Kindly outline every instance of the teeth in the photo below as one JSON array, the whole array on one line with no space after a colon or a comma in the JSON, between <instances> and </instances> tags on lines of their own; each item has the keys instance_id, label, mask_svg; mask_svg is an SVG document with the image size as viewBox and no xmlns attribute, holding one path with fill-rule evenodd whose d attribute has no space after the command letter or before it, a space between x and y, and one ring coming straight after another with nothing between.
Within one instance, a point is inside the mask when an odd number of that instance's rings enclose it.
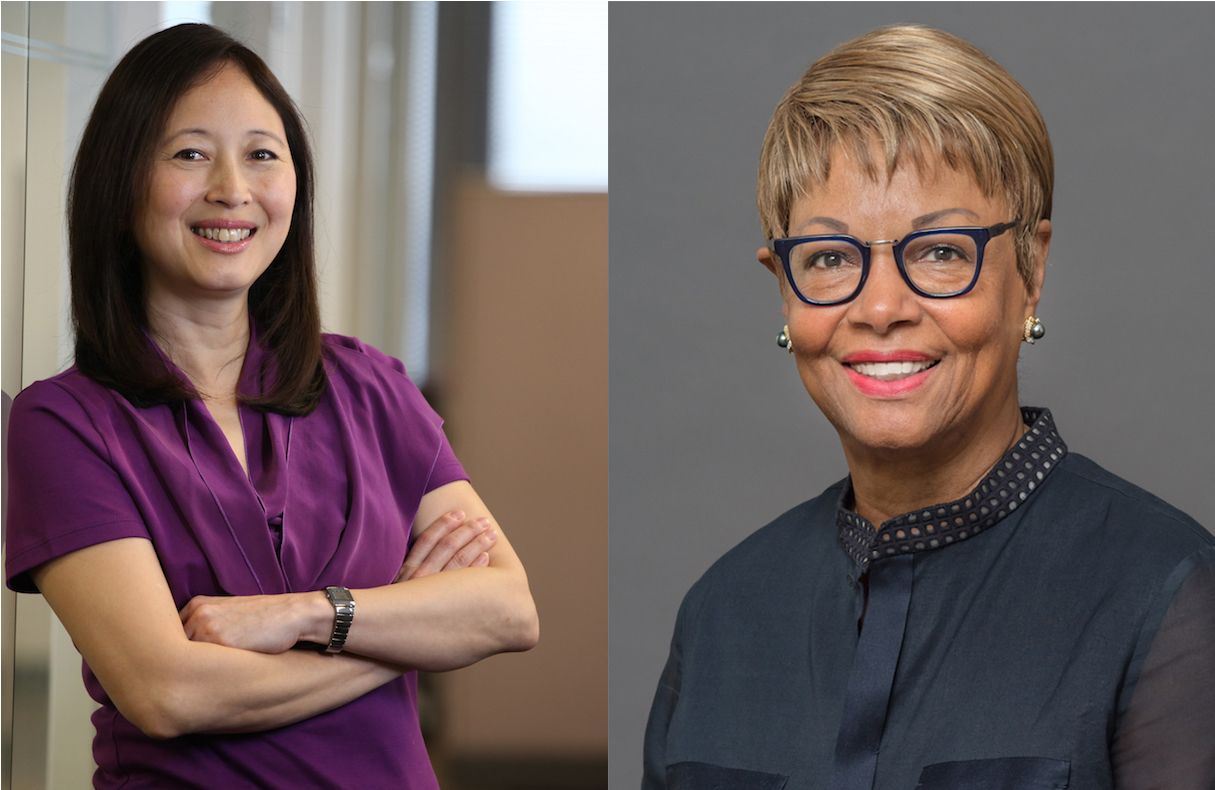
<instances>
[{"instance_id":1,"label":"teeth","mask_svg":"<svg viewBox=\"0 0 1215 790\"><path fill-rule=\"evenodd\" d=\"M195 234L214 241L225 242L236 242L241 241L249 237L252 233L252 229L246 228L234 228L230 229L224 228L202 228L196 227L191 229Z\"/></svg>"},{"instance_id":2,"label":"teeth","mask_svg":"<svg viewBox=\"0 0 1215 790\"><path fill-rule=\"evenodd\" d=\"M937 361L904 361L896 362L854 363L850 366L862 375L880 380L887 381L905 377L925 370L935 365Z\"/></svg>"}]
</instances>

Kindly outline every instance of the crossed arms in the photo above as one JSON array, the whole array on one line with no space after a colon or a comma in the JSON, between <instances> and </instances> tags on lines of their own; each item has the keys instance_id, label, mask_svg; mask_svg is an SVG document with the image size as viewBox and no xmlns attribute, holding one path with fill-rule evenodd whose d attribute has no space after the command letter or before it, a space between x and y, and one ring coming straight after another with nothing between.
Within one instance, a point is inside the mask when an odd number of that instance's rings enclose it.
<instances>
[{"instance_id":1,"label":"crossed arms","mask_svg":"<svg viewBox=\"0 0 1215 790\"><path fill-rule=\"evenodd\" d=\"M523 566L482 501L467 481L445 485L424 495L414 523L429 525L419 536L396 583L352 592L358 609L342 655L290 649L300 640L328 643L334 609L320 591L261 596L193 598L179 613L151 543L142 537L115 540L76 551L44 564L32 573L35 581L121 714L151 737L167 738L194 732L251 732L283 726L341 706L412 669L439 671L463 667L495 653L530 649L538 641L538 619Z\"/></svg>"}]
</instances>

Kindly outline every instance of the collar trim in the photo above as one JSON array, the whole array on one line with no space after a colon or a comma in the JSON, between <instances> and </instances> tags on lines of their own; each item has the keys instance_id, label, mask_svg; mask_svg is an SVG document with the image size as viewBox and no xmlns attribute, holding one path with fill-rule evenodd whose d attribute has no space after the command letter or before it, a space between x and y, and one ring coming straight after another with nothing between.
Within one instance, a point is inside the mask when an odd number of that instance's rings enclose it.
<instances>
[{"instance_id":1,"label":"collar trim","mask_svg":"<svg viewBox=\"0 0 1215 790\"><path fill-rule=\"evenodd\" d=\"M1067 447L1057 432L1050 411L1044 408L1025 407L1021 409L1023 421L1030 429L992 468L973 490L964 497L903 514L885 522L878 528L845 505L852 501L851 478L846 481L837 506L837 523L841 546L863 574L870 562L891 556L943 548L969 538L996 525L1028 500L1067 453Z\"/></svg>"}]
</instances>

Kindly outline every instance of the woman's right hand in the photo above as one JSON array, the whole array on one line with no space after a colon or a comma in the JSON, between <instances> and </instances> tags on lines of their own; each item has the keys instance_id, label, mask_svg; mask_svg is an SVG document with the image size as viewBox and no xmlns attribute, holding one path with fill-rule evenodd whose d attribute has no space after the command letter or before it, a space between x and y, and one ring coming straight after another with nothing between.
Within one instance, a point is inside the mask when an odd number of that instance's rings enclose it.
<instances>
[{"instance_id":1,"label":"woman's right hand","mask_svg":"<svg viewBox=\"0 0 1215 790\"><path fill-rule=\"evenodd\" d=\"M464 511L451 511L436 519L419 534L407 554L403 565L394 582L420 578L444 571L473 567L486 567L489 563L489 551L497 540L497 534L486 517L467 521Z\"/></svg>"}]
</instances>

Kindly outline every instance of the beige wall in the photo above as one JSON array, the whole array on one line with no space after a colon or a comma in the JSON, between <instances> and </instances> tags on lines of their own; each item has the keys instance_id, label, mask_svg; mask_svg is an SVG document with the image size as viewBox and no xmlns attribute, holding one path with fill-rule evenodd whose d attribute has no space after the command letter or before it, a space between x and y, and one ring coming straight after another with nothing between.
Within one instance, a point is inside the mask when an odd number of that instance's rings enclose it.
<instances>
[{"instance_id":1,"label":"beige wall","mask_svg":"<svg viewBox=\"0 0 1215 790\"><path fill-rule=\"evenodd\" d=\"M489 505L526 566L541 618L541 644L529 654L500 656L440 678L447 721L445 744L451 752L481 756L607 758L607 382L608 195L544 195L499 193L469 181L455 191L450 249L443 274L447 284L445 343L436 352L436 378L449 436L480 494Z\"/></svg>"}]
</instances>

